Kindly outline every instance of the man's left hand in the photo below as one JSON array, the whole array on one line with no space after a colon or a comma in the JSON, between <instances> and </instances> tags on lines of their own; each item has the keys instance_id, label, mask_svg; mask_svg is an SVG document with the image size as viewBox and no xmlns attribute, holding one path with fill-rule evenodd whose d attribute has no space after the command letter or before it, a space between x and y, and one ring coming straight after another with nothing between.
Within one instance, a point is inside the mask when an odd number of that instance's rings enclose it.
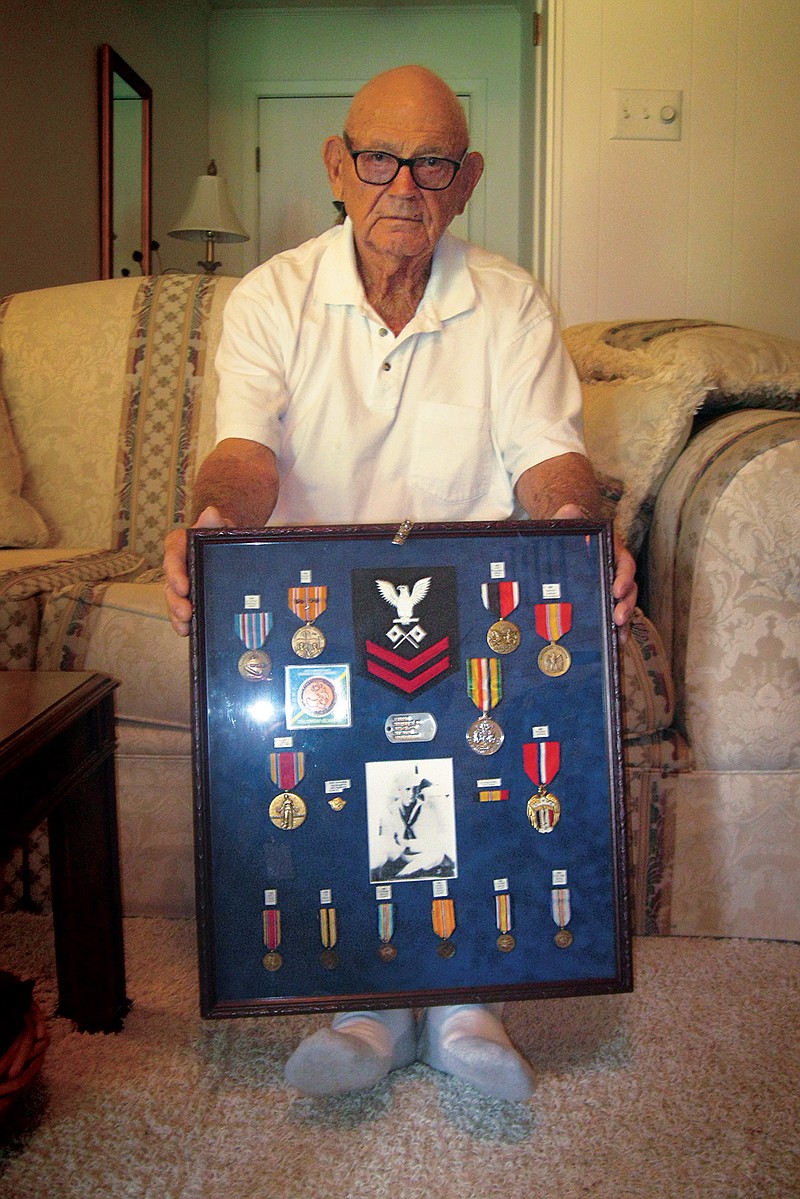
<instances>
[{"instance_id":1,"label":"man's left hand","mask_svg":"<svg viewBox=\"0 0 800 1199\"><path fill-rule=\"evenodd\" d=\"M625 642L629 634L629 626L636 603L638 589L635 579L636 566L633 557L615 530L614 536L615 572L612 592L616 601L613 612L613 620L618 629L621 643ZM555 514L556 519L585 519L585 513L575 504L564 504Z\"/></svg>"}]
</instances>

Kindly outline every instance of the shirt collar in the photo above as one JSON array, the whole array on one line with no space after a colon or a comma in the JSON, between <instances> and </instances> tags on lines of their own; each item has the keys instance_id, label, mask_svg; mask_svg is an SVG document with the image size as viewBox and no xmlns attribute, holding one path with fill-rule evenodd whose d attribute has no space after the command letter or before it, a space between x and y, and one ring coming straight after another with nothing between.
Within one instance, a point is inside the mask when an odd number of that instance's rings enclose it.
<instances>
[{"instance_id":1,"label":"shirt collar","mask_svg":"<svg viewBox=\"0 0 800 1199\"><path fill-rule=\"evenodd\" d=\"M466 243L445 231L434 252L431 273L423 298L408 331L432 331L441 328L444 322L472 308L475 302L475 289L466 261ZM357 268L351 220L347 218L344 224L331 232L321 260L314 289L314 299L327 305L351 305L366 313L371 312Z\"/></svg>"}]
</instances>

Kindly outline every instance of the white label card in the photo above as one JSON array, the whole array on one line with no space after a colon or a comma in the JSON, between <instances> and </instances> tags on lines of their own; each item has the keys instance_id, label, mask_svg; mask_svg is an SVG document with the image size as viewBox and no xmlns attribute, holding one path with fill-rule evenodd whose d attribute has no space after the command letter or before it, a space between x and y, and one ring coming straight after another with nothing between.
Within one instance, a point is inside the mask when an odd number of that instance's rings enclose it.
<instances>
[{"instance_id":1,"label":"white label card","mask_svg":"<svg viewBox=\"0 0 800 1199\"><path fill-rule=\"evenodd\" d=\"M542 586L542 595L544 600L557 600L561 598L561 588L559 583L549 583Z\"/></svg>"},{"instance_id":2,"label":"white label card","mask_svg":"<svg viewBox=\"0 0 800 1199\"><path fill-rule=\"evenodd\" d=\"M495 892L507 892L509 888L507 878L494 879L494 888Z\"/></svg>"},{"instance_id":3,"label":"white label card","mask_svg":"<svg viewBox=\"0 0 800 1199\"><path fill-rule=\"evenodd\" d=\"M310 569L300 570L300 582L303 584L310 584L312 581L312 572Z\"/></svg>"},{"instance_id":4,"label":"white label card","mask_svg":"<svg viewBox=\"0 0 800 1199\"><path fill-rule=\"evenodd\" d=\"M291 748L293 744L293 738L289 736L284 737L276 737L274 740L274 748L279 749Z\"/></svg>"},{"instance_id":5,"label":"white label card","mask_svg":"<svg viewBox=\"0 0 800 1199\"><path fill-rule=\"evenodd\" d=\"M564 869L552 870L552 886L567 886L567 871Z\"/></svg>"},{"instance_id":6,"label":"white label card","mask_svg":"<svg viewBox=\"0 0 800 1199\"><path fill-rule=\"evenodd\" d=\"M383 901L391 900L392 896L392 889L391 885L385 884L381 884L376 887L376 900Z\"/></svg>"},{"instance_id":7,"label":"white label card","mask_svg":"<svg viewBox=\"0 0 800 1199\"><path fill-rule=\"evenodd\" d=\"M448 897L448 885L446 880L434 880L432 886L433 894L434 898Z\"/></svg>"},{"instance_id":8,"label":"white label card","mask_svg":"<svg viewBox=\"0 0 800 1199\"><path fill-rule=\"evenodd\" d=\"M324 889L320 891L320 904L324 905L328 905L332 903L332 891L329 889Z\"/></svg>"},{"instance_id":9,"label":"white label card","mask_svg":"<svg viewBox=\"0 0 800 1199\"><path fill-rule=\"evenodd\" d=\"M481 789L491 789L500 788L502 785L502 778L495 778L493 779L480 779L476 781L476 786Z\"/></svg>"},{"instance_id":10,"label":"white label card","mask_svg":"<svg viewBox=\"0 0 800 1199\"><path fill-rule=\"evenodd\" d=\"M264 906L267 907L275 906L277 903L277 891L274 889L268 889L264 891Z\"/></svg>"},{"instance_id":11,"label":"white label card","mask_svg":"<svg viewBox=\"0 0 800 1199\"><path fill-rule=\"evenodd\" d=\"M491 579L505 579L506 568L504 562L492 562L490 565L490 575Z\"/></svg>"},{"instance_id":12,"label":"white label card","mask_svg":"<svg viewBox=\"0 0 800 1199\"><path fill-rule=\"evenodd\" d=\"M328 794L336 793L351 788L351 780L347 779L340 779L338 780L329 780L325 782L325 793Z\"/></svg>"},{"instance_id":13,"label":"white label card","mask_svg":"<svg viewBox=\"0 0 800 1199\"><path fill-rule=\"evenodd\" d=\"M532 729L532 736L535 738L545 738L549 737L549 726L545 725L541 726L534 726Z\"/></svg>"},{"instance_id":14,"label":"white label card","mask_svg":"<svg viewBox=\"0 0 800 1199\"><path fill-rule=\"evenodd\" d=\"M244 606L245 610L256 610L260 608L261 599L260 595L254 594L252 595L245 595L244 600Z\"/></svg>"}]
</instances>

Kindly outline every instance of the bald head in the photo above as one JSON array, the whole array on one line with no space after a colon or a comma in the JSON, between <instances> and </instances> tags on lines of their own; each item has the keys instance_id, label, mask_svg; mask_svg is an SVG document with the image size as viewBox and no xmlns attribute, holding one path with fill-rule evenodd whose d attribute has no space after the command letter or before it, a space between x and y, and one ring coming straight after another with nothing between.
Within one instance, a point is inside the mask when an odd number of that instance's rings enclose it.
<instances>
[{"instance_id":1,"label":"bald head","mask_svg":"<svg viewBox=\"0 0 800 1199\"><path fill-rule=\"evenodd\" d=\"M358 144L372 144L370 139L378 135L401 139L412 130L430 140L430 148L439 152L446 146L449 153L460 157L468 146L468 130L463 108L456 95L440 77L423 66L409 65L391 69L374 77L354 97L345 124L347 135Z\"/></svg>"}]
</instances>

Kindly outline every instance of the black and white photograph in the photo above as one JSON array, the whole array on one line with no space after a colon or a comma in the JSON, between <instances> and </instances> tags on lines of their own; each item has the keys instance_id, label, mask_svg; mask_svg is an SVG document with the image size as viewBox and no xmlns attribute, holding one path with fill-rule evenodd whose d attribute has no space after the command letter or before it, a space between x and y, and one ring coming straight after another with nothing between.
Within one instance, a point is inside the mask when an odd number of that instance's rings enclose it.
<instances>
[{"instance_id":1,"label":"black and white photograph","mask_svg":"<svg viewBox=\"0 0 800 1199\"><path fill-rule=\"evenodd\" d=\"M456 833L452 758L426 760L365 762L367 794L370 882L457 878Z\"/></svg>"}]
</instances>

